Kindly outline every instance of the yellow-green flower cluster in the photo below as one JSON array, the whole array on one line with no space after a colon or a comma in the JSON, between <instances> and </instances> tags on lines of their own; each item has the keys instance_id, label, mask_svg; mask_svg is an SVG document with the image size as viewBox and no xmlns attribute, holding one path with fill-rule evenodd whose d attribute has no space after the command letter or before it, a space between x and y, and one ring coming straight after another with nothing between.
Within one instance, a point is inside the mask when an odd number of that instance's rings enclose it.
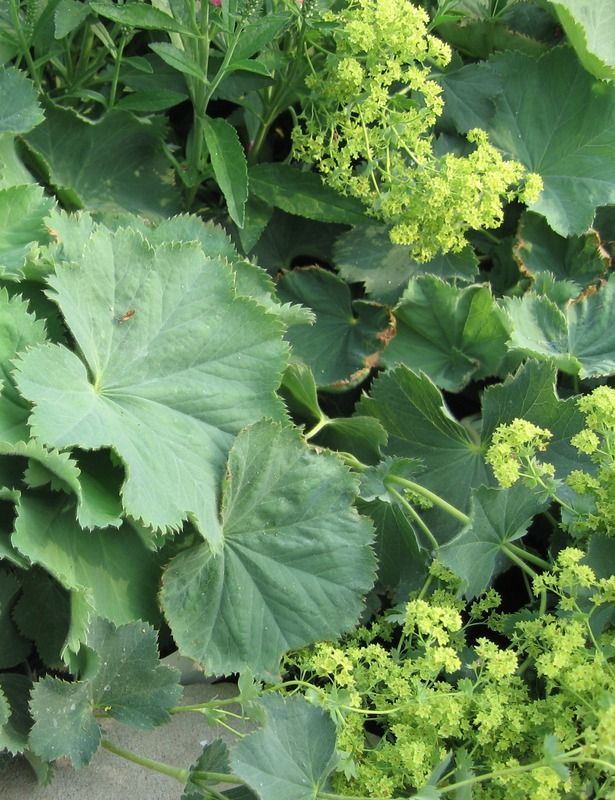
<instances>
[{"instance_id":1,"label":"yellow-green flower cluster","mask_svg":"<svg viewBox=\"0 0 615 800\"><path fill-rule=\"evenodd\" d=\"M295 157L315 164L327 183L342 193L362 199L369 213L391 226L392 241L409 246L413 257L425 262L441 251L458 251L466 245L465 235L469 229L498 226L503 219L503 202L517 197L528 202L536 198L543 187L538 175L527 176L519 163L504 160L481 129L467 134L475 149L469 155L435 155L434 126L443 110L440 85L431 78L431 65L445 66L451 57L449 46L428 33L428 15L408 0L351 0L346 7L326 20L332 28L332 49L325 61L306 82L309 90L301 123L293 132Z\"/></svg>"},{"instance_id":2,"label":"yellow-green flower cluster","mask_svg":"<svg viewBox=\"0 0 615 800\"><path fill-rule=\"evenodd\" d=\"M591 510L579 514L575 521L575 532L587 533L592 532L611 536L615 535L615 390L603 384L578 400L578 405L585 417L586 427L571 438L571 442L579 452L589 456L597 468L594 474L581 470L573 470L566 480L567 485L579 494L588 496L592 502Z\"/></svg>"},{"instance_id":3,"label":"yellow-green flower cluster","mask_svg":"<svg viewBox=\"0 0 615 800\"><path fill-rule=\"evenodd\" d=\"M503 646L484 636L471 643L467 631L480 620L480 612L489 613L498 601L496 592L490 592L463 615L458 595L439 587L431 595L414 598L387 619L399 621L399 628L382 621L361 628L342 645L325 642L300 652L291 661L300 671L302 679L320 686L308 696L330 712L337 728L337 747L341 757L333 789L342 796L393 798L419 792L451 751L458 762L437 783L441 790L458 781L464 759L466 774L478 776L471 795L482 800L553 800L587 796L608 786L604 767L612 757L615 734L615 674L613 667L612 632L594 633L591 615L615 599L615 579L599 579L585 562L583 551L569 548L560 552L554 568L534 580L534 593L548 592L554 600L552 612L520 620L508 617L509 645ZM380 641L382 634L392 639L385 648ZM561 754L560 768L551 766ZM552 743L547 755L545 736Z\"/></svg>"},{"instance_id":4,"label":"yellow-green flower cluster","mask_svg":"<svg viewBox=\"0 0 615 800\"><path fill-rule=\"evenodd\" d=\"M492 437L491 444L484 459L492 467L495 477L503 488L510 488L521 476L535 483L545 476L552 477L554 473L553 465L542 463L536 459L536 452L544 451L552 437L552 433L546 429L537 426L525 419L515 418L511 423L498 426Z\"/></svg>"}]
</instances>

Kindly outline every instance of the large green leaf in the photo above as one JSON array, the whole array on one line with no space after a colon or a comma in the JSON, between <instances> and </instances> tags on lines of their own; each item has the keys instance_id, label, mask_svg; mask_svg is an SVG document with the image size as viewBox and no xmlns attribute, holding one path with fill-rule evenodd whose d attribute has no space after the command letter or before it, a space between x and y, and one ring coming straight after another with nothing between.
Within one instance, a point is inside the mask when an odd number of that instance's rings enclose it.
<instances>
[{"instance_id":1,"label":"large green leaf","mask_svg":"<svg viewBox=\"0 0 615 800\"><path fill-rule=\"evenodd\" d=\"M575 49L579 58L586 69L600 79L611 80L615 79L615 6L608 1L584 0L552 0L552 3L569 40Z\"/></svg>"},{"instance_id":2,"label":"large green leaf","mask_svg":"<svg viewBox=\"0 0 615 800\"><path fill-rule=\"evenodd\" d=\"M222 543L217 510L219 483L232 437L245 425L264 416L283 418L283 406L274 394L284 367L286 348L281 339L281 325L252 301L234 295L232 273L225 261L207 258L197 244L149 246L139 235L127 229L111 234L101 229L93 234L84 249L80 267L60 264L50 282L56 300L76 341L83 358L60 346L49 345L31 350L21 359L17 378L20 391L36 405L29 421L36 436L52 447L114 448L127 469L122 494L125 512L157 529L178 528L189 515L214 548Z\"/></svg>"},{"instance_id":3,"label":"large green leaf","mask_svg":"<svg viewBox=\"0 0 615 800\"><path fill-rule=\"evenodd\" d=\"M470 522L455 538L439 550L438 558L464 581L466 597L473 598L487 589L492 578L507 560L506 545L524 536L535 515L544 510L548 503L541 501L521 483L509 489L499 489L483 486L473 492L470 513Z\"/></svg>"},{"instance_id":4,"label":"large green leaf","mask_svg":"<svg viewBox=\"0 0 615 800\"><path fill-rule=\"evenodd\" d=\"M263 163L252 167L249 172L250 191L266 202L292 214L323 222L330 222L348 224L364 224L366 220L361 203L353 198L342 196L324 184L317 174L310 172L304 172L283 163Z\"/></svg>"},{"instance_id":5,"label":"large green leaf","mask_svg":"<svg viewBox=\"0 0 615 800\"><path fill-rule=\"evenodd\" d=\"M101 730L94 711L102 712L120 721L142 729L150 729L170 720L169 710L180 698L179 672L159 663L155 630L141 621L117 628L104 620L95 620L92 625L87 644L97 654L97 666L91 679L68 683L52 677L45 677L35 683L32 691L31 712L35 722L30 735L30 743L35 753L50 761L62 756L69 756L76 767L87 766L98 746L101 738Z\"/></svg>"},{"instance_id":6,"label":"large green leaf","mask_svg":"<svg viewBox=\"0 0 615 800\"><path fill-rule=\"evenodd\" d=\"M509 347L533 357L552 360L563 371L583 378L615 374L615 276L612 275L607 283L594 293L584 297L578 302L571 302L563 312L550 300L545 297L528 294L522 298L510 298L506 300L505 306L513 325Z\"/></svg>"},{"instance_id":7,"label":"large green leaf","mask_svg":"<svg viewBox=\"0 0 615 800\"><path fill-rule=\"evenodd\" d=\"M230 217L237 224L239 228L243 228L245 217L245 206L248 196L248 176L246 159L244 151L235 128L223 119L216 119L207 117L204 121L204 134L215 178L226 200Z\"/></svg>"},{"instance_id":8,"label":"large green leaf","mask_svg":"<svg viewBox=\"0 0 615 800\"><path fill-rule=\"evenodd\" d=\"M370 549L371 527L351 506L357 487L347 468L332 455L318 455L303 443L297 431L264 421L241 432L231 450L222 498L223 552L216 556L205 542L176 556L165 572L161 597L163 608L181 652L200 661L208 673L232 673L249 667L256 675L272 678L277 675L280 657L284 652L322 638L335 638L355 624L361 610L361 596L369 590L374 578L374 560Z\"/></svg>"},{"instance_id":9,"label":"large green leaf","mask_svg":"<svg viewBox=\"0 0 615 800\"><path fill-rule=\"evenodd\" d=\"M488 127L492 141L508 155L524 164L528 170L539 173L543 180L544 188L539 198L529 206L532 211L543 215L554 230L563 236L580 235L590 227L596 207L615 203L615 85L596 85L595 81L578 62L570 49L559 47L551 50L537 60L518 53L507 53L497 56L491 61L492 69L499 79L500 91L495 97L496 112Z\"/></svg>"},{"instance_id":10,"label":"large green leaf","mask_svg":"<svg viewBox=\"0 0 615 800\"><path fill-rule=\"evenodd\" d=\"M120 624L139 618L156 622L159 616L156 600L161 568L161 557L151 552L135 530L127 522L118 530L83 531L77 524L73 510L63 494L46 495L30 493L22 496L17 507L18 514L12 539L14 546L33 563L38 564L52 574L64 588L80 593L86 592L97 614Z\"/></svg>"},{"instance_id":11,"label":"large green leaf","mask_svg":"<svg viewBox=\"0 0 615 800\"><path fill-rule=\"evenodd\" d=\"M14 68L10 67L5 69L0 69L0 134L5 133L21 134L26 133L43 121L43 114L38 102L36 89L33 84L24 73Z\"/></svg>"},{"instance_id":12,"label":"large green leaf","mask_svg":"<svg viewBox=\"0 0 615 800\"><path fill-rule=\"evenodd\" d=\"M161 118L148 119L147 123L138 121L132 114L119 110L108 112L98 124L89 122L70 111L49 105L45 110L46 121L26 137L28 144L42 160L51 183L73 203L97 211L116 211L120 209L148 215L169 216L177 210L179 196L174 186L168 162L163 152L165 128Z\"/></svg>"},{"instance_id":13,"label":"large green leaf","mask_svg":"<svg viewBox=\"0 0 615 800\"><path fill-rule=\"evenodd\" d=\"M418 275L429 274L437 275L446 280L456 279L471 281L477 274L478 261L472 249L468 246L460 252L441 255L426 263L418 263L410 257L408 247L392 244L386 227L373 224L356 226L350 231L341 235L336 242L334 252L335 265L343 277L349 282L363 282L368 295L379 301L392 304L399 298L411 278Z\"/></svg>"},{"instance_id":14,"label":"large green leaf","mask_svg":"<svg viewBox=\"0 0 615 800\"><path fill-rule=\"evenodd\" d=\"M513 251L523 273L533 277L545 273L551 273L557 280L572 281L581 289L605 273L609 265L609 258L601 243L598 233L593 230L582 236L565 238L560 236L549 227L542 216L527 211L522 215L517 234L517 241Z\"/></svg>"},{"instance_id":15,"label":"large green leaf","mask_svg":"<svg viewBox=\"0 0 615 800\"><path fill-rule=\"evenodd\" d=\"M335 749L336 737L335 727L327 712L311 705L302 697L293 697L286 699L274 695L262 699L261 703L266 712L266 722L262 729L242 739L234 748L231 760L231 767L256 793L261 800L315 800L329 789L329 778L335 767L337 757Z\"/></svg>"},{"instance_id":16,"label":"large green leaf","mask_svg":"<svg viewBox=\"0 0 615 800\"><path fill-rule=\"evenodd\" d=\"M22 277L22 270L28 257L37 243L45 244L51 240L44 224L45 218L54 205L54 200L45 196L41 187L37 185L22 185L0 189L0 277L5 278L18 279Z\"/></svg>"},{"instance_id":17,"label":"large green leaf","mask_svg":"<svg viewBox=\"0 0 615 800\"><path fill-rule=\"evenodd\" d=\"M509 335L507 317L496 304L488 286L475 285L464 288L458 288L435 277L426 276L411 280L394 312L397 321L396 333L383 352L382 360L385 365L403 363L412 369L424 371L440 388L457 393L471 380L497 374L507 350L506 345Z\"/></svg>"},{"instance_id":18,"label":"large green leaf","mask_svg":"<svg viewBox=\"0 0 615 800\"><path fill-rule=\"evenodd\" d=\"M318 386L327 386L346 383L358 374L365 377L374 363L374 356L382 349L382 342L378 337L388 326L388 315L383 307L363 301L353 301L348 285L333 273L314 267L294 270L286 274L278 283L278 295L283 300L299 303L312 309L316 316L316 323L310 327L303 326L291 329L287 334L295 355L306 363L312 370Z\"/></svg>"}]
</instances>

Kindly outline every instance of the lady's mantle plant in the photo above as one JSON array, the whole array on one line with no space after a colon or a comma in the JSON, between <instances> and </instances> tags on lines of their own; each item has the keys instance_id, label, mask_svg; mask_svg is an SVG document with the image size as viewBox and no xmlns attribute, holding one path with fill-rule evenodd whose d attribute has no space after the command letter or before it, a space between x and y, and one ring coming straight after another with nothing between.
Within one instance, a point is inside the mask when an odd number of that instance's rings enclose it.
<instances>
[{"instance_id":1,"label":"lady's mantle plant","mask_svg":"<svg viewBox=\"0 0 615 800\"><path fill-rule=\"evenodd\" d=\"M615 99L612 19L569 0L403 2L254 0L123 2L16 2L0 3L0 473L0 749L26 757L44 781L60 756L85 767L99 746L175 778L185 786L184 799L335 800L353 798L609 798L615 791L613 725L613 470L615 342L615 215ZM106 717L147 730L180 713L198 713L232 727L232 701L261 728L232 747L213 741L191 768L148 761L104 738ZM158 639L165 652L176 647L211 673L238 676L235 699L181 707L178 674L159 662Z\"/></svg>"}]
</instances>

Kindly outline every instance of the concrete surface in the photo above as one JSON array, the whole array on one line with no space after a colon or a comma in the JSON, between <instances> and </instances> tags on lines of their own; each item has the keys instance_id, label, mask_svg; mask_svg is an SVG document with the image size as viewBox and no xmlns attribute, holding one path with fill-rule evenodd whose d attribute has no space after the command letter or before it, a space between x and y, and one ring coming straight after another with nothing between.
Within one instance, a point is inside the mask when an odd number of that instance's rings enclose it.
<instances>
[{"instance_id":1,"label":"concrete surface","mask_svg":"<svg viewBox=\"0 0 615 800\"><path fill-rule=\"evenodd\" d=\"M55 779L49 787L42 787L37 784L34 774L26 762L14 759L0 771L0 800L180 800L184 788L173 779L125 760L99 748L89 766L77 771L64 759L57 761ZM148 732L138 731L114 721L106 721L104 735L113 742L140 755L177 767L188 768L201 752L203 743L221 737L230 745L238 738L222 727L209 725L203 715L196 713L182 713L174 716L168 724ZM213 684L200 682L185 686L183 701L185 705L206 702L216 697L224 698L237 694L236 685L228 683ZM234 727L241 731L252 729L253 725L234 720ZM231 705L228 710L239 711Z\"/></svg>"}]
</instances>

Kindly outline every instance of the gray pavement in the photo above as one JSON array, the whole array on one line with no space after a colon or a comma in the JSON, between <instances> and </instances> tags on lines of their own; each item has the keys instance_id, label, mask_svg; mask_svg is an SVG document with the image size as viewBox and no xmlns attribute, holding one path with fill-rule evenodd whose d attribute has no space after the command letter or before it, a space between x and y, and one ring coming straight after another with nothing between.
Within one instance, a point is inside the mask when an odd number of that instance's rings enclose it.
<instances>
[{"instance_id":1,"label":"gray pavement","mask_svg":"<svg viewBox=\"0 0 615 800\"><path fill-rule=\"evenodd\" d=\"M55 781L48 787L39 786L30 767L25 762L13 760L0 771L0 800L180 800L184 788L173 779L120 758L100 748L87 768L76 770L64 759L57 762ZM147 732L139 731L113 721L107 722L105 730L106 737L120 746L146 757L164 762L173 766L187 768L200 754L203 742L220 737L230 744L237 739L223 727L212 727L200 713L186 713L174 716L169 724ZM205 702L215 697L230 697L237 693L236 685L228 683L196 683L184 687L183 705ZM255 726L244 723L236 726L238 730L245 731Z\"/></svg>"}]
</instances>

